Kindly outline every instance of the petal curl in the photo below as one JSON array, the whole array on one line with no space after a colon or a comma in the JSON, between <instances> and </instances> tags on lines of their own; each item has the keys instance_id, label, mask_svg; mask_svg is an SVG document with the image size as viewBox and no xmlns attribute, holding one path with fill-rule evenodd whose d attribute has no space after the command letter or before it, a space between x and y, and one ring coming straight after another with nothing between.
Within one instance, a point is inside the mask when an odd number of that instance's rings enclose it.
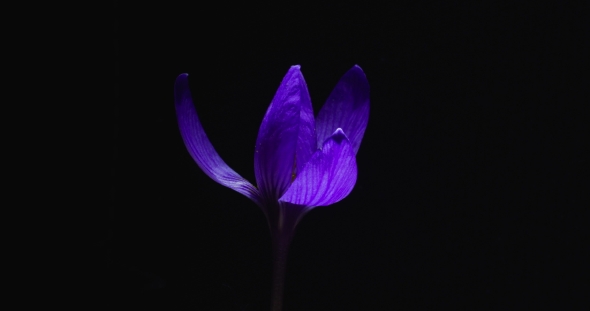
<instances>
[{"instance_id":1,"label":"petal curl","mask_svg":"<svg viewBox=\"0 0 590 311\"><path fill-rule=\"evenodd\" d=\"M175 105L180 131L186 147L191 156L201 169L212 179L222 185L230 188L244 195L260 205L260 198L258 189L230 168L220 157L210 142L200 122L195 108L193 103L188 81L188 74L185 73L178 76L175 83Z\"/></svg>"},{"instance_id":2,"label":"petal curl","mask_svg":"<svg viewBox=\"0 0 590 311\"><path fill-rule=\"evenodd\" d=\"M357 177L357 166L354 152L348 139L342 130L339 127L324 143L322 149L316 151L303 170L297 177L289 189L280 199L280 201L310 207L330 205L339 201L346 197L353 190Z\"/></svg>"},{"instance_id":3,"label":"petal curl","mask_svg":"<svg viewBox=\"0 0 590 311\"><path fill-rule=\"evenodd\" d=\"M319 149L323 143L337 128L341 128L350 140L355 154L358 152L368 121L369 111L369 85L365 75L361 68L356 64L342 77L333 90L318 115L316 120L317 130L317 142Z\"/></svg>"},{"instance_id":4,"label":"petal curl","mask_svg":"<svg viewBox=\"0 0 590 311\"><path fill-rule=\"evenodd\" d=\"M301 170L316 148L315 122L308 90L299 66L292 66L283 79L270 105L262 122L257 138L255 150L255 176L261 195L265 200L276 201L288 188L297 172Z\"/></svg>"}]
</instances>

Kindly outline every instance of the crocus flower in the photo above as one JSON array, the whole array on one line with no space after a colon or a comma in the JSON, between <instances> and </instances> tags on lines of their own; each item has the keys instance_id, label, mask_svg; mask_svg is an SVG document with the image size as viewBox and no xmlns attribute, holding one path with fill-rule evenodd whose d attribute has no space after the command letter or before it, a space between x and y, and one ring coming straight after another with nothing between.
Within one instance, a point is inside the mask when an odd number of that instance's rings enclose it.
<instances>
[{"instance_id":1,"label":"crocus flower","mask_svg":"<svg viewBox=\"0 0 590 311\"><path fill-rule=\"evenodd\" d=\"M190 93L187 74L181 74L175 81L175 103L181 135L190 154L201 169L215 181L244 195L256 203L266 215L273 239L274 267L273 310L280 310L286 253L296 225L307 212L314 207L330 205L343 199L353 190L357 177L356 156L368 122L369 106L369 84L360 66L354 66L340 80L315 119L308 90L299 66L291 67L282 81L262 121L255 146L254 168L257 187L242 177L228 166L217 153L208 139L198 118Z\"/></svg>"}]
</instances>

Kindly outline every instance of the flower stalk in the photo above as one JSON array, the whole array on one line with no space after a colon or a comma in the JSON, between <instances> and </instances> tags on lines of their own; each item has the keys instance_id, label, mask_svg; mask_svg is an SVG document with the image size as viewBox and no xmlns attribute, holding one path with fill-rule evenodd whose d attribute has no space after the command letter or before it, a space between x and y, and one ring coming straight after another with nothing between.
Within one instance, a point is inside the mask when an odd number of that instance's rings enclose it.
<instances>
[{"instance_id":1,"label":"flower stalk","mask_svg":"<svg viewBox=\"0 0 590 311\"><path fill-rule=\"evenodd\" d=\"M274 233L272 241L272 251L273 265L272 278L271 301L271 311L282 311L283 290L284 291L287 257L290 244L292 238L292 234L288 234L283 231L283 232Z\"/></svg>"},{"instance_id":2,"label":"flower stalk","mask_svg":"<svg viewBox=\"0 0 590 311\"><path fill-rule=\"evenodd\" d=\"M257 187L241 176L223 161L210 142L198 118L189 87L187 74L182 74L177 78L175 88L175 103L180 132L188 151L202 171L215 181L246 196L259 206L267 218L272 237L273 266L272 311L281 311L288 250L297 224L306 213L314 207L331 205L345 198L353 190L357 176L356 156L368 122L369 106L369 84L360 66L352 67L340 80L315 119L306 83L298 66L292 66L283 79L262 121L255 146L254 168Z\"/></svg>"}]
</instances>

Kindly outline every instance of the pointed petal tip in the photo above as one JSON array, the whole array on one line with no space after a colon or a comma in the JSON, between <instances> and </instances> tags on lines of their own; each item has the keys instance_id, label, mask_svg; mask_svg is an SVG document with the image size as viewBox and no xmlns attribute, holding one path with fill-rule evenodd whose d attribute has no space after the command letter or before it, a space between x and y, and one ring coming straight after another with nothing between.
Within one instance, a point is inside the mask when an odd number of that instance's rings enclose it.
<instances>
[{"instance_id":1,"label":"pointed petal tip","mask_svg":"<svg viewBox=\"0 0 590 311\"><path fill-rule=\"evenodd\" d=\"M356 72L363 75L365 78L366 80L366 76L362 68L357 64L356 64L348 71L355 72Z\"/></svg>"},{"instance_id":2,"label":"pointed petal tip","mask_svg":"<svg viewBox=\"0 0 590 311\"><path fill-rule=\"evenodd\" d=\"M299 65L295 65L291 66L288 72L288 73L292 73L297 72L299 74L301 74L301 66Z\"/></svg>"},{"instance_id":3,"label":"pointed petal tip","mask_svg":"<svg viewBox=\"0 0 590 311\"><path fill-rule=\"evenodd\" d=\"M335 132L331 135L331 139L332 138L339 144L344 140L349 140L345 133L344 132L341 128L337 128ZM329 137L328 139L330 139ZM324 143L326 143L325 141Z\"/></svg>"},{"instance_id":4,"label":"pointed petal tip","mask_svg":"<svg viewBox=\"0 0 590 311\"><path fill-rule=\"evenodd\" d=\"M294 65L290 67L284 79L287 78L285 79L289 80L295 77L303 78L302 71L301 73L300 65Z\"/></svg>"},{"instance_id":5,"label":"pointed petal tip","mask_svg":"<svg viewBox=\"0 0 590 311\"><path fill-rule=\"evenodd\" d=\"M178 75L175 81L176 87L187 86L188 86L188 75L187 73L183 73L179 75Z\"/></svg>"}]
</instances>

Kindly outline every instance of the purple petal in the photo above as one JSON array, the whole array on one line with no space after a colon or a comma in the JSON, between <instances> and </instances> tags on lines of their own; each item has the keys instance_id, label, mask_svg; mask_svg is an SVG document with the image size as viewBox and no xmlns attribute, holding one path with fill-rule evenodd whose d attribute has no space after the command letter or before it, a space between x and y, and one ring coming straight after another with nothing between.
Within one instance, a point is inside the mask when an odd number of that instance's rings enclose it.
<instances>
[{"instance_id":1,"label":"purple petal","mask_svg":"<svg viewBox=\"0 0 590 311\"><path fill-rule=\"evenodd\" d=\"M260 128L255 149L255 175L262 197L266 200L276 201L287 189L296 175L311 156L315 150L316 146L315 123L313 115L313 111L306 84L298 66L292 66L282 81L267 111Z\"/></svg>"},{"instance_id":2,"label":"purple petal","mask_svg":"<svg viewBox=\"0 0 590 311\"><path fill-rule=\"evenodd\" d=\"M330 95L328 99L318 114L316 122L317 126L317 138L318 148L321 148L321 144L338 128L342 129L349 139L356 155L359 148L368 122L369 110L369 85L365 75L361 68L355 64L340 80Z\"/></svg>"},{"instance_id":3,"label":"purple petal","mask_svg":"<svg viewBox=\"0 0 590 311\"><path fill-rule=\"evenodd\" d=\"M349 140L339 127L333 135L326 140L321 150L317 150L285 194L280 199L280 201L311 207L329 205L338 202L347 196L352 190L355 184L357 176L357 169L355 155Z\"/></svg>"},{"instance_id":4,"label":"purple petal","mask_svg":"<svg viewBox=\"0 0 590 311\"><path fill-rule=\"evenodd\" d=\"M180 132L189 153L201 169L210 177L217 182L238 192L253 200L260 206L259 191L255 187L229 167L221 158L215 150L206 135L200 122L192 100L188 82L188 74L182 74L177 77L175 84L175 103Z\"/></svg>"}]
</instances>

